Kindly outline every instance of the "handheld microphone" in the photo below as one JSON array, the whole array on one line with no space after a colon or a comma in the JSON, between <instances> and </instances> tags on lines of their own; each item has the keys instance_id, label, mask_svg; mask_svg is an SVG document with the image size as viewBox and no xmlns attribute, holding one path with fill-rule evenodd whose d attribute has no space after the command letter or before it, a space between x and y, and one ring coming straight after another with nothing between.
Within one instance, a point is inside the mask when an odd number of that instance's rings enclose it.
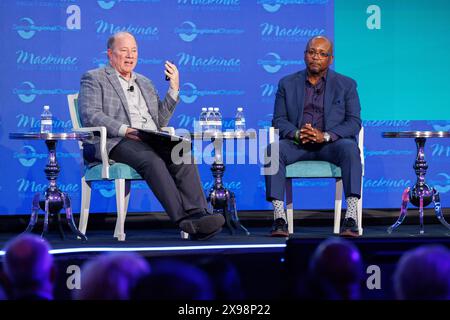
<instances>
[{"instance_id":1,"label":"handheld microphone","mask_svg":"<svg viewBox=\"0 0 450 320\"><path fill-rule=\"evenodd\" d=\"M134 87L132 84L128 89L129 92L134 92Z\"/></svg>"},{"instance_id":2,"label":"handheld microphone","mask_svg":"<svg viewBox=\"0 0 450 320\"><path fill-rule=\"evenodd\" d=\"M171 79L166 75L165 76L165 80L168 81ZM169 62L173 64L174 63L170 60L168 60Z\"/></svg>"}]
</instances>

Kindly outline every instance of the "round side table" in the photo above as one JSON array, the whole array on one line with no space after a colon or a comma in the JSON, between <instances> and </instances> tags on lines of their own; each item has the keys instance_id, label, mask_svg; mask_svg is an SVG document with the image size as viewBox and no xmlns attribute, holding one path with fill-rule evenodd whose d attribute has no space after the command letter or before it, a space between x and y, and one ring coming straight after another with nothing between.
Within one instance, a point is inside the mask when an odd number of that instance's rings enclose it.
<instances>
[{"instance_id":1,"label":"round side table","mask_svg":"<svg viewBox=\"0 0 450 320\"><path fill-rule=\"evenodd\" d=\"M417 177L416 185L406 188L402 195L402 202L400 215L396 222L386 230L390 233L400 225L404 220L406 216L408 202L419 208L420 226L420 234L424 234L423 208L433 202L436 216L441 223L447 228L450 229L450 225L445 220L442 213L439 192L434 188L425 183L425 177L428 165L425 159L425 155L424 148L427 138L450 138L450 132L442 131L402 131L398 132L383 132L381 137L388 138L414 138L416 143L417 151L416 159L413 166Z\"/></svg>"},{"instance_id":2,"label":"round side table","mask_svg":"<svg viewBox=\"0 0 450 320\"><path fill-rule=\"evenodd\" d=\"M49 216L56 217L61 238L65 238L62 227L59 213L62 208L65 210L67 223L74 234L84 241L88 238L77 229L74 222L69 196L58 188L57 184L57 180L60 170L56 157L56 145L59 140L84 140L92 137L92 133L84 132L45 133L33 132L22 132L20 133L9 133L9 139L26 140L44 140L48 150L48 161L44 171L49 182L42 198L40 193L36 193L33 198L32 205L32 211L29 223L25 232L31 232L37 221L39 209L42 209L45 213L42 236L43 238L48 231Z\"/></svg>"},{"instance_id":3,"label":"round side table","mask_svg":"<svg viewBox=\"0 0 450 320\"><path fill-rule=\"evenodd\" d=\"M236 231L242 231L245 235L250 235L250 233L241 223L237 214L236 199L234 193L223 186L223 177L225 169L225 165L223 161L223 144L224 140L242 140L256 139L256 132L250 130L248 131L215 131L197 132L191 133L191 139L193 140L212 141L214 148L214 161L211 166L211 170L214 180L214 184L210 190L206 201L210 202L214 212L221 213L223 214L226 222L226 226L231 234L235 234Z\"/></svg>"}]
</instances>

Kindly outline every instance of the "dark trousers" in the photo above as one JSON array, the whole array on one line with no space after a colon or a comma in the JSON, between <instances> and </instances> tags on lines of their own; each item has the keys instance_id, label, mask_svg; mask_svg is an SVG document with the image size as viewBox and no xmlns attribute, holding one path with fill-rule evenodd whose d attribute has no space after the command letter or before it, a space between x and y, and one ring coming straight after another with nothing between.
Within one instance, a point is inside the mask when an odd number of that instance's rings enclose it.
<instances>
[{"instance_id":1,"label":"dark trousers","mask_svg":"<svg viewBox=\"0 0 450 320\"><path fill-rule=\"evenodd\" d=\"M346 197L353 196L360 198L361 188L362 167L359 148L355 140L351 139L339 139L331 143L305 146L296 145L293 140L283 139L278 142L279 152L279 170L272 175L265 175L266 191L266 199L271 202L273 199L284 201L285 195L286 166L301 160L319 160L331 162L341 168L343 186ZM271 143L267 150L268 155L271 156L272 148L276 150ZM277 159L272 156L272 159Z\"/></svg>"},{"instance_id":2,"label":"dark trousers","mask_svg":"<svg viewBox=\"0 0 450 320\"><path fill-rule=\"evenodd\" d=\"M176 223L181 219L189 215L200 211L204 212L207 207L207 204L196 165L194 164L174 164L170 158L170 150L162 150L159 146L157 151L147 144L147 143L124 138L120 143L111 150L109 157L115 161L127 164L136 170L147 183L171 219Z\"/></svg>"}]
</instances>

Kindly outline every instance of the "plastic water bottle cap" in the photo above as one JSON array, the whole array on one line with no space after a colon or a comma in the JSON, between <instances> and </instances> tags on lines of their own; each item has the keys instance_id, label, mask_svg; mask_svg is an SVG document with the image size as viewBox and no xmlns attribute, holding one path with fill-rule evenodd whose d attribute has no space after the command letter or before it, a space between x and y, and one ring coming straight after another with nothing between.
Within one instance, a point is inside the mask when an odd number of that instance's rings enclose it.
<instances>
[{"instance_id":1,"label":"plastic water bottle cap","mask_svg":"<svg viewBox=\"0 0 450 320\"><path fill-rule=\"evenodd\" d=\"M207 108L206 107L202 107L202 111L207 111Z\"/></svg>"},{"instance_id":2,"label":"plastic water bottle cap","mask_svg":"<svg viewBox=\"0 0 450 320\"><path fill-rule=\"evenodd\" d=\"M220 108L216 107L215 106L214 111L219 111L219 109Z\"/></svg>"},{"instance_id":3,"label":"plastic water bottle cap","mask_svg":"<svg viewBox=\"0 0 450 320\"><path fill-rule=\"evenodd\" d=\"M44 108L44 110L48 110L51 108L47 105L45 105Z\"/></svg>"},{"instance_id":4,"label":"plastic water bottle cap","mask_svg":"<svg viewBox=\"0 0 450 320\"><path fill-rule=\"evenodd\" d=\"M238 107L237 109L240 113L241 111L242 113L243 109L242 107Z\"/></svg>"},{"instance_id":5,"label":"plastic water bottle cap","mask_svg":"<svg viewBox=\"0 0 450 320\"><path fill-rule=\"evenodd\" d=\"M208 111L213 111L213 107L208 107Z\"/></svg>"}]
</instances>

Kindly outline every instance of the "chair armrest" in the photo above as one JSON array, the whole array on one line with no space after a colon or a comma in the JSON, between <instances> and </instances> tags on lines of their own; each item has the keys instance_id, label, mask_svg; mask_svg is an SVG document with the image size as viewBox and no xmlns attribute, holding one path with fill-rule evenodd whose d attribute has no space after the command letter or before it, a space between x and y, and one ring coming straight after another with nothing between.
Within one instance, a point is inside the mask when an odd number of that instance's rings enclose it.
<instances>
[{"instance_id":1,"label":"chair armrest","mask_svg":"<svg viewBox=\"0 0 450 320\"><path fill-rule=\"evenodd\" d=\"M109 168L110 166L109 159L106 147L106 138L107 134L106 127L100 126L102 127L84 127L76 129L74 127L73 131L88 132L99 132L100 134L100 147L102 163L102 178L105 179L109 179Z\"/></svg>"},{"instance_id":2,"label":"chair armrest","mask_svg":"<svg viewBox=\"0 0 450 320\"><path fill-rule=\"evenodd\" d=\"M170 134L171 135L175 135L175 128L173 127L162 127L161 130Z\"/></svg>"},{"instance_id":3,"label":"chair armrest","mask_svg":"<svg viewBox=\"0 0 450 320\"><path fill-rule=\"evenodd\" d=\"M278 134L278 131L277 133L274 127L270 127L269 130L269 143L272 143L276 141L276 134ZM279 139L278 137L277 142Z\"/></svg>"},{"instance_id":4,"label":"chair armrest","mask_svg":"<svg viewBox=\"0 0 450 320\"><path fill-rule=\"evenodd\" d=\"M360 150L360 154L362 167L362 176L364 176L364 166L365 162L364 153L364 127L361 127L358 137L358 146Z\"/></svg>"}]
</instances>

